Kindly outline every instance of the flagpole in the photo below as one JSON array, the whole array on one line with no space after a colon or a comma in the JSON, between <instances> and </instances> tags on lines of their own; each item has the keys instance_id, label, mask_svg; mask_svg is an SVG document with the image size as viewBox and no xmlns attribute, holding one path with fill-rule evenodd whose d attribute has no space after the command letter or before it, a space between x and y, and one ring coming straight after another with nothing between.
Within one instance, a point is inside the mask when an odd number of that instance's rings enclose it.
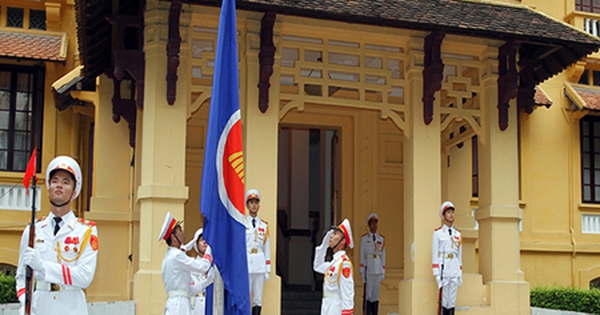
<instances>
[{"instance_id":1,"label":"flagpole","mask_svg":"<svg viewBox=\"0 0 600 315\"><path fill-rule=\"evenodd\" d=\"M28 246L32 249L34 246L35 231L36 211L36 205L35 207L36 199L36 185L37 179L36 172L34 169L32 188L32 204L31 219L29 229L29 235ZM25 285L26 289L25 294L25 315L31 315L31 306L33 290L33 270L30 266L26 266L26 281Z\"/></svg>"}]
</instances>

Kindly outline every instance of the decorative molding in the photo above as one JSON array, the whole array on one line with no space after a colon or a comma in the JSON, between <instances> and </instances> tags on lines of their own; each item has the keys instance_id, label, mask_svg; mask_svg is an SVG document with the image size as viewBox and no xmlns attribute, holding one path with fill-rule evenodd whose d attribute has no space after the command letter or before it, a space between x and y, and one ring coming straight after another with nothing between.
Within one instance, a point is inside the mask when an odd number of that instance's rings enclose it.
<instances>
[{"instance_id":1,"label":"decorative molding","mask_svg":"<svg viewBox=\"0 0 600 315\"><path fill-rule=\"evenodd\" d=\"M530 59L521 59L519 62L519 66L520 70L519 75L519 83L517 101L517 105L519 109L523 109L528 114L532 114L534 107L535 88L534 69L540 64L534 60Z\"/></svg>"},{"instance_id":2,"label":"decorative molding","mask_svg":"<svg viewBox=\"0 0 600 315\"><path fill-rule=\"evenodd\" d=\"M46 20L46 29L49 31L59 31L61 26L61 3L51 2L45 2Z\"/></svg>"},{"instance_id":3,"label":"decorative molding","mask_svg":"<svg viewBox=\"0 0 600 315\"><path fill-rule=\"evenodd\" d=\"M136 120L137 114L136 101L133 99L123 99L121 96L121 81L113 79L114 90L114 94L112 99L113 107L112 106L113 117L112 118L115 123L119 123L122 116L128 124L129 130L129 143L132 148L135 148L136 128Z\"/></svg>"},{"instance_id":4,"label":"decorative molding","mask_svg":"<svg viewBox=\"0 0 600 315\"><path fill-rule=\"evenodd\" d=\"M423 116L425 124L428 125L433 121L433 105L435 92L440 90L442 86L443 73L444 65L441 56L441 45L446 33L442 31L437 30L432 32L425 38L424 49L425 56L424 57L423 84L423 96L422 100L424 105L423 112Z\"/></svg>"},{"instance_id":5,"label":"decorative molding","mask_svg":"<svg viewBox=\"0 0 600 315\"><path fill-rule=\"evenodd\" d=\"M508 115L509 101L518 96L518 75L516 67L516 55L522 41L512 40L507 42L499 48L498 59L498 71L499 75L498 80L498 121L500 130L504 131L508 126Z\"/></svg>"},{"instance_id":6,"label":"decorative molding","mask_svg":"<svg viewBox=\"0 0 600 315\"><path fill-rule=\"evenodd\" d=\"M144 89L145 57L143 49L143 38L144 20L141 13L135 16L129 15L116 15L109 21L113 26L113 31L116 35L113 38L113 62L114 66L112 72L112 78L117 81L132 80L135 82L136 103L138 107L143 108ZM125 37L130 34L132 28L136 31L137 38L137 47L131 47L131 41Z\"/></svg>"},{"instance_id":7,"label":"decorative molding","mask_svg":"<svg viewBox=\"0 0 600 315\"><path fill-rule=\"evenodd\" d=\"M166 98L169 105L173 105L176 99L176 90L178 75L177 77L177 72L180 62L179 58L180 54L181 38L179 28L182 4L182 0L172 0L169 12L168 30L167 57L167 74L166 78L167 86Z\"/></svg>"},{"instance_id":8,"label":"decorative molding","mask_svg":"<svg viewBox=\"0 0 600 315\"><path fill-rule=\"evenodd\" d=\"M266 112L269 106L269 100L270 78L273 74L274 56L276 49L273 42L273 32L276 14L270 11L265 13L261 21L260 44L259 60L260 64L258 90L259 88L259 108L262 113Z\"/></svg>"}]
</instances>

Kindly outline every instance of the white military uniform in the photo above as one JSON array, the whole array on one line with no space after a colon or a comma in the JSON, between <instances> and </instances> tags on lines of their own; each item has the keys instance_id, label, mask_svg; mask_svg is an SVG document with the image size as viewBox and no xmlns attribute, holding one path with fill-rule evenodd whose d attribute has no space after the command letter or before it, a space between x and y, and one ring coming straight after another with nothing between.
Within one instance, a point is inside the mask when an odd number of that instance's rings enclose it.
<instances>
[{"instance_id":1,"label":"white military uniform","mask_svg":"<svg viewBox=\"0 0 600 315\"><path fill-rule=\"evenodd\" d=\"M441 280L441 283L438 282L438 288L442 286L442 307L450 309L455 307L457 289L462 283L462 239L460 231L455 228L444 225L435 230L432 241L432 265L433 273L436 278Z\"/></svg>"},{"instance_id":2,"label":"white military uniform","mask_svg":"<svg viewBox=\"0 0 600 315\"><path fill-rule=\"evenodd\" d=\"M321 315L349 315L353 314L354 302L354 292L353 269L351 261L344 250L339 251L334 254L332 261L326 263L325 258L328 244L322 244L315 249L315 257L313 267L315 271L325 275L323 285L323 297L321 309Z\"/></svg>"},{"instance_id":3,"label":"white military uniform","mask_svg":"<svg viewBox=\"0 0 600 315\"><path fill-rule=\"evenodd\" d=\"M212 258L209 247L203 258L197 260L188 256L182 249L170 246L163 260L161 272L167 296L167 300L164 312L165 315L185 315L190 314L191 310L190 298L191 294L192 272L201 273L206 273L212 263Z\"/></svg>"},{"instance_id":4,"label":"white military uniform","mask_svg":"<svg viewBox=\"0 0 600 315\"><path fill-rule=\"evenodd\" d=\"M215 270L216 266L212 265L214 266L208 270L210 271L200 274L202 273L191 272L192 281L190 291L192 295L192 308L191 315L205 315L206 301L206 288L214 282L215 276L216 271ZM198 255L195 260L201 260L202 258Z\"/></svg>"},{"instance_id":5,"label":"white military uniform","mask_svg":"<svg viewBox=\"0 0 600 315\"><path fill-rule=\"evenodd\" d=\"M32 299L31 314L50 315L88 314L85 294L82 289L87 288L92 281L95 273L99 244L97 230L93 222L77 218L71 210L62 219L59 231L54 236L54 214L50 213L48 217L40 219L35 223L35 230L34 247L39 253L44 263L45 273L34 271L34 276L37 280ZM26 267L20 259L17 267L16 286L18 298L25 295L25 289ZM27 226L22 235L20 246L20 258L28 246L29 234L29 226ZM24 305L21 305L21 315L24 310Z\"/></svg>"},{"instance_id":6,"label":"white military uniform","mask_svg":"<svg viewBox=\"0 0 600 315\"><path fill-rule=\"evenodd\" d=\"M380 283L383 279L385 274L385 263L386 259L385 254L385 237L376 232L374 233L368 232L362 236L361 240L360 255L360 272L363 276L366 268L366 289L365 296L366 300L372 302L379 301L380 293Z\"/></svg>"},{"instance_id":7,"label":"white military uniform","mask_svg":"<svg viewBox=\"0 0 600 315\"><path fill-rule=\"evenodd\" d=\"M246 221L246 242L250 292L252 299L251 307L262 306L262 295L264 283L267 279L268 275L271 271L270 246L270 240L268 227L268 223L258 217L247 216Z\"/></svg>"}]
</instances>

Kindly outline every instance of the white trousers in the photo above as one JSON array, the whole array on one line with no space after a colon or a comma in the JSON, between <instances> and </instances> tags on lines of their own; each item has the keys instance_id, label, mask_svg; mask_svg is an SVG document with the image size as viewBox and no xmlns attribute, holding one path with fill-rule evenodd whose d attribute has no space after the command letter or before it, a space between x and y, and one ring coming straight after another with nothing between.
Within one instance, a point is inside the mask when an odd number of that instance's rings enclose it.
<instances>
[{"instance_id":1,"label":"white trousers","mask_svg":"<svg viewBox=\"0 0 600 315\"><path fill-rule=\"evenodd\" d=\"M457 290L459 285L459 277L449 277L443 279L442 294L442 307L447 308L454 308L456 303Z\"/></svg>"},{"instance_id":2,"label":"white trousers","mask_svg":"<svg viewBox=\"0 0 600 315\"><path fill-rule=\"evenodd\" d=\"M366 286L365 297L367 301L372 302L374 302L379 301L380 297L380 284L381 274L367 274L366 281L367 279Z\"/></svg>"},{"instance_id":3,"label":"white trousers","mask_svg":"<svg viewBox=\"0 0 600 315\"><path fill-rule=\"evenodd\" d=\"M181 296L175 296L167 298L166 305L164 311L164 315L185 315L190 314L191 311L190 306L190 302L189 298Z\"/></svg>"},{"instance_id":4,"label":"white trousers","mask_svg":"<svg viewBox=\"0 0 600 315\"><path fill-rule=\"evenodd\" d=\"M265 273L257 273L255 274L249 274L250 295L252 299L251 304L252 307L257 306L262 306L262 296L265 278Z\"/></svg>"}]
</instances>

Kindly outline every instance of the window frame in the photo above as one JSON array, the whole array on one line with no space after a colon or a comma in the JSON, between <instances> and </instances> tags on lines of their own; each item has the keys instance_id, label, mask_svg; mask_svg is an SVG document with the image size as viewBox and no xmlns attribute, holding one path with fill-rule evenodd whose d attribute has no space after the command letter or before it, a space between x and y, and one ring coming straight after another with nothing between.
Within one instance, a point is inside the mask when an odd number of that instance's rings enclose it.
<instances>
[{"instance_id":1,"label":"window frame","mask_svg":"<svg viewBox=\"0 0 600 315\"><path fill-rule=\"evenodd\" d=\"M589 115L582 118L580 122L580 144L581 176L581 199L582 203L595 204L600 204L600 192L596 193L595 191L600 189L600 116L595 116ZM586 183L586 171L589 171L589 183ZM589 188L589 198L586 197L586 188ZM587 136L585 134L586 122L587 124ZM595 161L598 156L599 162ZM597 135L593 135L595 131Z\"/></svg>"},{"instance_id":2,"label":"window frame","mask_svg":"<svg viewBox=\"0 0 600 315\"><path fill-rule=\"evenodd\" d=\"M590 4L586 4L582 3L586 0L575 0L575 10L583 12L598 13L600 13L600 3L596 4L594 4L594 0L588 0Z\"/></svg>"},{"instance_id":3,"label":"window frame","mask_svg":"<svg viewBox=\"0 0 600 315\"><path fill-rule=\"evenodd\" d=\"M24 151L27 161L31 153L35 141L39 153L41 151L43 118L44 94L44 88L45 72L43 67L37 66L21 66L0 64L0 71L9 72L11 76L9 107L9 116L7 156L6 168L0 168L0 172L23 172L28 162L20 163L25 166L21 169L15 167L15 151ZM16 94L18 90L16 77L20 73L26 73L31 75L32 81L28 93L30 93L32 98L31 103L31 111L17 110ZM27 122L32 125L26 131L29 136L28 142L25 150L16 150L15 137L17 131L15 127L16 123L16 112L23 112L31 114L31 119ZM40 171L41 160L38 156L36 168L36 172Z\"/></svg>"}]
</instances>

